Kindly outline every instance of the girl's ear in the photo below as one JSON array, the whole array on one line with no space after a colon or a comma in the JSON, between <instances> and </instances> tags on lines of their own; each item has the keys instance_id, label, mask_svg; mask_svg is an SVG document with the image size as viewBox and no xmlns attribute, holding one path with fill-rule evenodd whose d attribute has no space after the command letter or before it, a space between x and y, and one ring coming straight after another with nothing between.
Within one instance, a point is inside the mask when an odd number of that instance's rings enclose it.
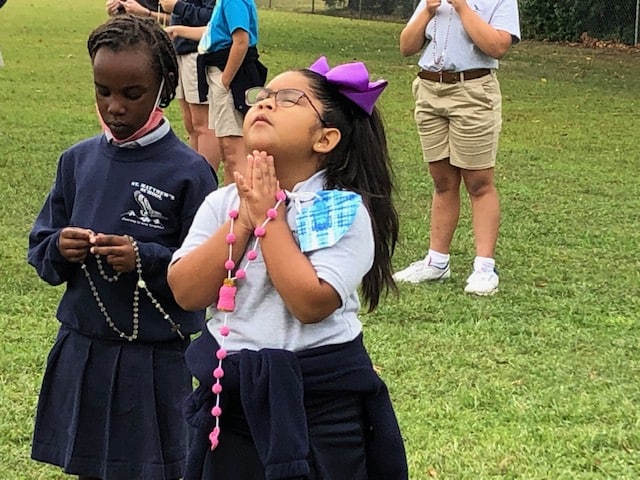
<instances>
[{"instance_id":1,"label":"girl's ear","mask_svg":"<svg viewBox=\"0 0 640 480\"><path fill-rule=\"evenodd\" d=\"M322 128L322 132L320 136L316 141L313 146L313 150L318 153L325 154L330 152L337 146L340 141L341 137L341 132L337 128L331 127Z\"/></svg>"}]
</instances>

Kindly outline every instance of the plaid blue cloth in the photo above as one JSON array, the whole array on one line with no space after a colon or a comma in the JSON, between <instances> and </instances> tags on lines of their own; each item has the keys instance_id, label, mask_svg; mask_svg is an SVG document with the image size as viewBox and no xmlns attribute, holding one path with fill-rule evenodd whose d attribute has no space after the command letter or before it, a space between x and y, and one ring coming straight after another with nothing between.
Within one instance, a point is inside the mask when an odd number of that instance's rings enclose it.
<instances>
[{"instance_id":1,"label":"plaid blue cloth","mask_svg":"<svg viewBox=\"0 0 640 480\"><path fill-rule=\"evenodd\" d=\"M361 196L353 192L336 190L324 190L316 193L314 203L309 207L303 208L296 217L296 227L302 252L307 252L329 247L337 243L349 229L353 223L359 207L362 203Z\"/></svg>"}]
</instances>

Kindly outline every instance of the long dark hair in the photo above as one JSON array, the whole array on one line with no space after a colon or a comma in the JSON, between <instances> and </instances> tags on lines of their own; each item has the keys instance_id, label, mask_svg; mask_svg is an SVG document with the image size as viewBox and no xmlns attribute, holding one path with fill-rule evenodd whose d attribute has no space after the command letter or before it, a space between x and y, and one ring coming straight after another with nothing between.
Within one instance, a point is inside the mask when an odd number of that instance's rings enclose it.
<instances>
[{"instance_id":1,"label":"long dark hair","mask_svg":"<svg viewBox=\"0 0 640 480\"><path fill-rule=\"evenodd\" d=\"M359 107L344 96L323 76L308 70L300 71L309 80L311 88L315 95L323 104L323 119L327 124L341 131L341 139L337 146L324 157L321 167L326 169L326 181L325 188L350 190L361 195L371 218L375 243L375 251L373 265L364 277L361 286L363 297L371 312L377 307L381 294L389 290L397 292L397 287L392 277L391 259L398 239L399 222L397 213L392 201L392 194L394 190L393 174L384 127L377 107L370 116Z\"/></svg>"},{"instance_id":2,"label":"long dark hair","mask_svg":"<svg viewBox=\"0 0 640 480\"><path fill-rule=\"evenodd\" d=\"M175 96L178 78L178 66L176 54L173 44L169 36L156 21L129 14L123 14L112 17L104 23L93 30L88 39L87 44L88 51L92 61L100 48L105 47L115 51L136 47L140 45L146 46L150 53L150 63L156 74L159 82L164 77L164 84L159 105L164 108L168 106Z\"/></svg>"}]
</instances>

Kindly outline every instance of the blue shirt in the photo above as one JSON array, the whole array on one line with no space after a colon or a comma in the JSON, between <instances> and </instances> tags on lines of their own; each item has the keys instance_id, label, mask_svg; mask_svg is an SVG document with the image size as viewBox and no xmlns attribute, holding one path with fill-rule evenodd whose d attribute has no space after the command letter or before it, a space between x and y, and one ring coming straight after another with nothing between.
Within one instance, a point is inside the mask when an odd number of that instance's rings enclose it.
<instances>
[{"instance_id":1,"label":"blue shirt","mask_svg":"<svg viewBox=\"0 0 640 480\"><path fill-rule=\"evenodd\" d=\"M198 46L199 53L213 52L225 49L230 47L232 43L232 35L236 30L241 29L245 31L249 34L249 47L256 46L258 39L258 25L257 10L255 4L252 0L219 0L215 6L210 20Z\"/></svg>"}]
</instances>

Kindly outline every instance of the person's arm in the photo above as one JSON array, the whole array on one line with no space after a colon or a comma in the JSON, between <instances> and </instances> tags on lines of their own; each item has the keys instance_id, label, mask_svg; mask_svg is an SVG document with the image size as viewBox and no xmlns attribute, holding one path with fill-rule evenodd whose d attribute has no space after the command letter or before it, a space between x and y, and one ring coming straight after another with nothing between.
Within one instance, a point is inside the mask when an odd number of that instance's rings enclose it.
<instances>
[{"instance_id":1,"label":"person's arm","mask_svg":"<svg viewBox=\"0 0 640 480\"><path fill-rule=\"evenodd\" d=\"M73 168L65 168L66 161L64 154L59 161L54 185L49 193L29 235L27 257L28 263L34 267L42 279L52 285L58 285L68 280L76 270L89 252L89 238L92 232L88 229L77 227L69 227L72 212L70 208L74 201L75 189L64 172Z\"/></svg>"},{"instance_id":2,"label":"person's arm","mask_svg":"<svg viewBox=\"0 0 640 480\"><path fill-rule=\"evenodd\" d=\"M170 13L174 14L180 17L180 24L188 26L202 26L207 24L211 17L215 3L214 1L207 2L202 6L180 0L160 0L160 3L164 11Z\"/></svg>"},{"instance_id":3,"label":"person's arm","mask_svg":"<svg viewBox=\"0 0 640 480\"><path fill-rule=\"evenodd\" d=\"M206 26L197 27L193 27L181 25L176 25L172 26L167 26L165 30L173 41L176 37L180 37L196 41L199 41L206 30Z\"/></svg>"},{"instance_id":4,"label":"person's arm","mask_svg":"<svg viewBox=\"0 0 640 480\"><path fill-rule=\"evenodd\" d=\"M197 311L217 302L219 289L228 273L225 267L225 263L228 259L229 246L226 242L226 238L230 231L230 221L226 222L211 235L206 231L209 223L202 219L208 217L207 209L210 207L204 203L195 218L188 240L202 243L169 265L167 279L172 292L176 301L180 307L188 311ZM233 261L238 265L251 237L252 230L242 226L237 220L234 225L234 234L236 238L233 248Z\"/></svg>"},{"instance_id":5,"label":"person's arm","mask_svg":"<svg viewBox=\"0 0 640 480\"><path fill-rule=\"evenodd\" d=\"M511 34L503 30L496 29L475 13L465 0L449 0L459 16L466 32L478 48L487 55L496 59L500 59L506 54L512 43L512 38Z\"/></svg>"},{"instance_id":6,"label":"person's arm","mask_svg":"<svg viewBox=\"0 0 640 480\"><path fill-rule=\"evenodd\" d=\"M400 53L404 56L409 56L419 52L424 47L426 40L425 33L427 24L432 20L438 7L440 6L441 0L428 0L423 4L421 3L415 13L407 24L403 29L400 35Z\"/></svg>"},{"instance_id":7,"label":"person's arm","mask_svg":"<svg viewBox=\"0 0 640 480\"><path fill-rule=\"evenodd\" d=\"M317 272L307 256L302 252L294 240L291 230L285 218L284 208L278 218L269 222L266 228L267 232L261 243L263 257L272 282L291 314L303 324L311 324L320 322L341 306L341 300L337 292L330 284L319 278Z\"/></svg>"},{"instance_id":8,"label":"person's arm","mask_svg":"<svg viewBox=\"0 0 640 480\"><path fill-rule=\"evenodd\" d=\"M286 218L285 206L281 203L276 218L269 221L265 227L266 233L259 243L267 271L274 286L290 313L303 324L318 323L340 307L341 299L337 292L330 284L319 278L314 266L295 241ZM278 187L273 157L269 156L264 152L255 152L248 156L247 177L235 172L236 183L243 207L240 211L252 226L262 225L267 216L267 210L273 208Z\"/></svg>"},{"instance_id":9,"label":"person's arm","mask_svg":"<svg viewBox=\"0 0 640 480\"><path fill-rule=\"evenodd\" d=\"M169 15L165 13L152 10L142 5L135 0L120 0L120 4L124 8L126 12L140 17L146 17L151 18L161 23L165 24L169 23Z\"/></svg>"},{"instance_id":10,"label":"person's arm","mask_svg":"<svg viewBox=\"0 0 640 480\"><path fill-rule=\"evenodd\" d=\"M221 76L221 82L228 90L231 83L241 66L246 56L249 46L249 33L242 29L236 29L232 34L232 43L227 61Z\"/></svg>"}]
</instances>

